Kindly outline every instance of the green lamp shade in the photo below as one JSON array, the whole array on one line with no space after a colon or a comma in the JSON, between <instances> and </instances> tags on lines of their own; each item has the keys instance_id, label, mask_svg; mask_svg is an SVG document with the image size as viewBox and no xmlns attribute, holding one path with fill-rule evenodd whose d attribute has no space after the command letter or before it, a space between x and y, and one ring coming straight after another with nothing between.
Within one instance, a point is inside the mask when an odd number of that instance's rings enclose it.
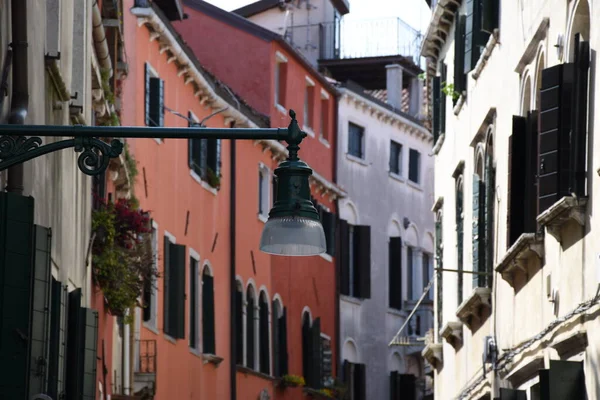
<instances>
[{"instance_id":1,"label":"green lamp shade","mask_svg":"<svg viewBox=\"0 0 600 400\"><path fill-rule=\"evenodd\" d=\"M321 254L326 251L326 241L324 231L321 223L317 220L303 216L283 216L271 217L266 223L263 230L260 243L260 248L263 252L276 255L291 256L309 256Z\"/></svg>"}]
</instances>

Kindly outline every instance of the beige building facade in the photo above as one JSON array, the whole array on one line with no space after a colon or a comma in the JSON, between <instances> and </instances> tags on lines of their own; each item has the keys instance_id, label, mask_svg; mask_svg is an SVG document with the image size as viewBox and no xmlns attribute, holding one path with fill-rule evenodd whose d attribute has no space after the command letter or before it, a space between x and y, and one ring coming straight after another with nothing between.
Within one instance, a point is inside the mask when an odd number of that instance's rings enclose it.
<instances>
[{"instance_id":1,"label":"beige building facade","mask_svg":"<svg viewBox=\"0 0 600 400\"><path fill-rule=\"evenodd\" d=\"M432 208L436 216L436 242L435 329L423 353L434 368L435 399L600 399L599 363L600 353L598 289L600 264L599 225L597 220L599 184L597 155L600 142L594 139L600 130L595 121L595 100L600 88L595 78L598 68L595 50L600 42L600 33L591 22L600 18L600 3L592 0L471 1L443 0L433 3L432 18L421 53L428 59L427 79L429 88L435 160L435 201Z\"/></svg>"}]
</instances>

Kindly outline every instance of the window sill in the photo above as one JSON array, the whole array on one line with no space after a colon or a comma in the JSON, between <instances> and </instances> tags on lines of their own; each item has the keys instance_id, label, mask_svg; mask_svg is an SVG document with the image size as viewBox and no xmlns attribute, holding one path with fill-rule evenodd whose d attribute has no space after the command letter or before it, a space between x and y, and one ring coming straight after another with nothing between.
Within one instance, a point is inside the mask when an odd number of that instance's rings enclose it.
<instances>
[{"instance_id":1,"label":"window sill","mask_svg":"<svg viewBox=\"0 0 600 400\"><path fill-rule=\"evenodd\" d=\"M212 187L208 183L201 179L201 177L194 171L190 169L190 174L194 180L198 183L206 190L215 196L217 195L218 191L217 189Z\"/></svg>"},{"instance_id":2,"label":"window sill","mask_svg":"<svg viewBox=\"0 0 600 400\"><path fill-rule=\"evenodd\" d=\"M405 179L400 175L393 172L389 172L389 177L399 182L404 183L405 181Z\"/></svg>"},{"instance_id":3,"label":"window sill","mask_svg":"<svg viewBox=\"0 0 600 400\"><path fill-rule=\"evenodd\" d=\"M437 369L443 364L443 345L440 343L430 343L426 345L421 354L430 365Z\"/></svg>"},{"instance_id":4,"label":"window sill","mask_svg":"<svg viewBox=\"0 0 600 400\"><path fill-rule=\"evenodd\" d=\"M254 370L245 366L237 365L236 368L237 372L243 373L246 375L251 375L270 381L276 381L276 378L272 376Z\"/></svg>"},{"instance_id":5,"label":"window sill","mask_svg":"<svg viewBox=\"0 0 600 400\"><path fill-rule=\"evenodd\" d=\"M480 76L491 55L493 50L498 42L499 33L499 29L494 29L493 33L491 34L485 47L472 73L473 79L477 80Z\"/></svg>"},{"instance_id":6,"label":"window sill","mask_svg":"<svg viewBox=\"0 0 600 400\"><path fill-rule=\"evenodd\" d=\"M462 328L464 323L457 321L449 321L441 328L439 333L442 338L446 340L446 342L456 349L458 347L462 344L463 340L463 332Z\"/></svg>"},{"instance_id":7,"label":"window sill","mask_svg":"<svg viewBox=\"0 0 600 400\"><path fill-rule=\"evenodd\" d=\"M147 329L155 334L160 334L160 333L155 325L150 324L146 322L143 322L143 326Z\"/></svg>"},{"instance_id":8,"label":"window sill","mask_svg":"<svg viewBox=\"0 0 600 400\"><path fill-rule=\"evenodd\" d=\"M224 359L221 357L211 354L205 353L201 355L204 361L204 364L210 363L218 367L220 364Z\"/></svg>"},{"instance_id":9,"label":"window sill","mask_svg":"<svg viewBox=\"0 0 600 400\"><path fill-rule=\"evenodd\" d=\"M362 299L347 295L340 295L340 299L345 302L357 305L361 305L363 301L363 299Z\"/></svg>"},{"instance_id":10,"label":"window sill","mask_svg":"<svg viewBox=\"0 0 600 400\"><path fill-rule=\"evenodd\" d=\"M489 288L475 287L471 295L458 307L456 314L457 318L468 327L472 329L475 321L484 320L483 318L480 318L481 310L486 308L491 310L491 289Z\"/></svg>"},{"instance_id":11,"label":"window sill","mask_svg":"<svg viewBox=\"0 0 600 400\"><path fill-rule=\"evenodd\" d=\"M262 223L266 223L267 222L269 217L267 216L269 215L264 215L259 213L258 215L257 213L258 220L262 222Z\"/></svg>"},{"instance_id":12,"label":"window sill","mask_svg":"<svg viewBox=\"0 0 600 400\"><path fill-rule=\"evenodd\" d=\"M287 110L285 107L279 104L276 104L276 109L282 114L286 116L288 115Z\"/></svg>"},{"instance_id":13,"label":"window sill","mask_svg":"<svg viewBox=\"0 0 600 400\"><path fill-rule=\"evenodd\" d=\"M368 166L369 164L364 159L353 155L348 153L346 153L346 158L351 161L359 164L364 166Z\"/></svg>"},{"instance_id":14,"label":"window sill","mask_svg":"<svg viewBox=\"0 0 600 400\"><path fill-rule=\"evenodd\" d=\"M510 285L514 287L513 283L516 273L521 272L528 276L528 260L535 256L541 260L544 256L544 240L542 235L538 235L534 233L523 233L509 249L495 269Z\"/></svg>"},{"instance_id":15,"label":"window sill","mask_svg":"<svg viewBox=\"0 0 600 400\"><path fill-rule=\"evenodd\" d=\"M171 336L166 333L164 333L164 336L167 341L173 344L176 344L177 342L177 340Z\"/></svg>"},{"instance_id":16,"label":"window sill","mask_svg":"<svg viewBox=\"0 0 600 400\"><path fill-rule=\"evenodd\" d=\"M454 115L458 116L458 115L462 109L466 101L466 92L463 92L459 98L458 101L453 110Z\"/></svg>"},{"instance_id":17,"label":"window sill","mask_svg":"<svg viewBox=\"0 0 600 400\"><path fill-rule=\"evenodd\" d=\"M307 133L310 136L314 138L315 136L315 134L312 128L307 126L303 126L303 131Z\"/></svg>"},{"instance_id":18,"label":"window sill","mask_svg":"<svg viewBox=\"0 0 600 400\"><path fill-rule=\"evenodd\" d=\"M333 262L333 257L330 255L326 253L323 253L319 254L319 256L329 262Z\"/></svg>"},{"instance_id":19,"label":"window sill","mask_svg":"<svg viewBox=\"0 0 600 400\"><path fill-rule=\"evenodd\" d=\"M540 225L545 226L548 233L554 237L559 242L561 242L561 229L564 224L571 220L576 221L580 226L585 226L586 217L585 212L588 199L585 197L564 197L553 205L537 217L537 221Z\"/></svg>"},{"instance_id":20,"label":"window sill","mask_svg":"<svg viewBox=\"0 0 600 400\"><path fill-rule=\"evenodd\" d=\"M416 183L409 179L406 180L408 181L406 181L409 186L417 190L422 191L423 191L423 189L420 183Z\"/></svg>"},{"instance_id":21,"label":"window sill","mask_svg":"<svg viewBox=\"0 0 600 400\"><path fill-rule=\"evenodd\" d=\"M401 318L405 318L407 316L407 312L400 309L396 309L394 308L388 307L387 312L388 314L396 316Z\"/></svg>"},{"instance_id":22,"label":"window sill","mask_svg":"<svg viewBox=\"0 0 600 400\"><path fill-rule=\"evenodd\" d=\"M444 133L442 133L438 138L432 150L433 155L438 155L439 151L440 151L443 144L444 143L446 134Z\"/></svg>"},{"instance_id":23,"label":"window sill","mask_svg":"<svg viewBox=\"0 0 600 400\"><path fill-rule=\"evenodd\" d=\"M203 354L201 353L199 349L191 347L189 347L189 349L190 353L200 358L202 358Z\"/></svg>"},{"instance_id":24,"label":"window sill","mask_svg":"<svg viewBox=\"0 0 600 400\"><path fill-rule=\"evenodd\" d=\"M154 138L154 141L158 144L162 144L163 142L163 140L158 138Z\"/></svg>"},{"instance_id":25,"label":"window sill","mask_svg":"<svg viewBox=\"0 0 600 400\"><path fill-rule=\"evenodd\" d=\"M330 148L330 144L328 140L323 137L323 135L320 135L319 140L326 148Z\"/></svg>"}]
</instances>

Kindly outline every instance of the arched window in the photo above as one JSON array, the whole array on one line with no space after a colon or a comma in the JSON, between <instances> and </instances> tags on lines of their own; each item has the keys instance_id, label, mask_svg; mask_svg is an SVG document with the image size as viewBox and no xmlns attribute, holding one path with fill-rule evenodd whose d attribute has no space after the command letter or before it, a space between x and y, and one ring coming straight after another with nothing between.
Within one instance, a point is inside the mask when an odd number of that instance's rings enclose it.
<instances>
[{"instance_id":1,"label":"arched window","mask_svg":"<svg viewBox=\"0 0 600 400\"><path fill-rule=\"evenodd\" d=\"M244 355L244 334L243 336L244 329L243 322L244 324L243 315L243 283L238 280L236 286L235 300L236 324L236 363L239 365L243 365Z\"/></svg>"},{"instance_id":2,"label":"arched window","mask_svg":"<svg viewBox=\"0 0 600 400\"><path fill-rule=\"evenodd\" d=\"M262 291L259 298L259 347L260 351L259 358L259 368L260 372L269 375L270 373L270 362L269 329L269 301L266 293Z\"/></svg>"},{"instance_id":3,"label":"arched window","mask_svg":"<svg viewBox=\"0 0 600 400\"><path fill-rule=\"evenodd\" d=\"M246 304L246 367L253 369L256 367L255 362L255 319L256 297L254 289L250 284L247 289Z\"/></svg>"},{"instance_id":4,"label":"arched window","mask_svg":"<svg viewBox=\"0 0 600 400\"><path fill-rule=\"evenodd\" d=\"M590 41L590 19L589 4L587 0L579 0L572 14L572 19L570 33L568 39L568 59L571 63L575 59L575 55L577 51L575 36L579 34L580 41Z\"/></svg>"},{"instance_id":5,"label":"arched window","mask_svg":"<svg viewBox=\"0 0 600 400\"><path fill-rule=\"evenodd\" d=\"M203 341L203 354L216 354L215 335L215 320L214 297L214 279L208 266L205 266L203 270L202 281L202 301Z\"/></svg>"},{"instance_id":6,"label":"arched window","mask_svg":"<svg viewBox=\"0 0 600 400\"><path fill-rule=\"evenodd\" d=\"M282 307L281 300L277 299L273 301L272 323L273 329L272 331L274 356L273 357L273 376L280 377L288 373L287 333L287 323L286 308Z\"/></svg>"}]
</instances>

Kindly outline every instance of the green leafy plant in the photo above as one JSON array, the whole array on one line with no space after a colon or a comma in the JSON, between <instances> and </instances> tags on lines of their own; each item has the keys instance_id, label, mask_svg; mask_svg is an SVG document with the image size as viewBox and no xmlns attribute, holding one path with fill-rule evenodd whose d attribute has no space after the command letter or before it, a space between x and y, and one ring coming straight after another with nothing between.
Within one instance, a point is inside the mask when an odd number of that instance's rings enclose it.
<instances>
[{"instance_id":1,"label":"green leafy plant","mask_svg":"<svg viewBox=\"0 0 600 400\"><path fill-rule=\"evenodd\" d=\"M218 191L220 188L220 184L221 184L220 180L221 176L220 173L218 176L210 167L208 168L207 169L207 181L211 187L216 188Z\"/></svg>"},{"instance_id":2,"label":"green leafy plant","mask_svg":"<svg viewBox=\"0 0 600 400\"><path fill-rule=\"evenodd\" d=\"M418 74L417 77L420 81L425 81L427 76L425 72Z\"/></svg>"},{"instance_id":3,"label":"green leafy plant","mask_svg":"<svg viewBox=\"0 0 600 400\"><path fill-rule=\"evenodd\" d=\"M124 317L128 309L139 306L137 299L141 296L145 285L156 281L158 274L149 234L151 232L149 214L132 206L131 200L121 199L114 203L100 200L101 206L92 212L92 231L95 238L92 249L92 274L94 282L103 292L106 304L110 313L116 316ZM132 320L132 314L125 320L129 324Z\"/></svg>"},{"instance_id":4,"label":"green leafy plant","mask_svg":"<svg viewBox=\"0 0 600 400\"><path fill-rule=\"evenodd\" d=\"M107 101L111 104L114 104L115 100L115 97L113 92L109 81L110 79L109 71L107 70L102 70L101 73L101 80L102 88L104 92L104 96Z\"/></svg>"},{"instance_id":5,"label":"green leafy plant","mask_svg":"<svg viewBox=\"0 0 600 400\"><path fill-rule=\"evenodd\" d=\"M448 96L450 96L454 101L458 100L461 94L461 93L458 92L454 90L454 84L450 83L444 82L442 84L442 89L441 87L442 92Z\"/></svg>"},{"instance_id":6,"label":"green leafy plant","mask_svg":"<svg viewBox=\"0 0 600 400\"><path fill-rule=\"evenodd\" d=\"M295 375L285 375L281 378L280 383L280 385L284 387L302 387L306 385L306 383L304 377Z\"/></svg>"}]
</instances>

